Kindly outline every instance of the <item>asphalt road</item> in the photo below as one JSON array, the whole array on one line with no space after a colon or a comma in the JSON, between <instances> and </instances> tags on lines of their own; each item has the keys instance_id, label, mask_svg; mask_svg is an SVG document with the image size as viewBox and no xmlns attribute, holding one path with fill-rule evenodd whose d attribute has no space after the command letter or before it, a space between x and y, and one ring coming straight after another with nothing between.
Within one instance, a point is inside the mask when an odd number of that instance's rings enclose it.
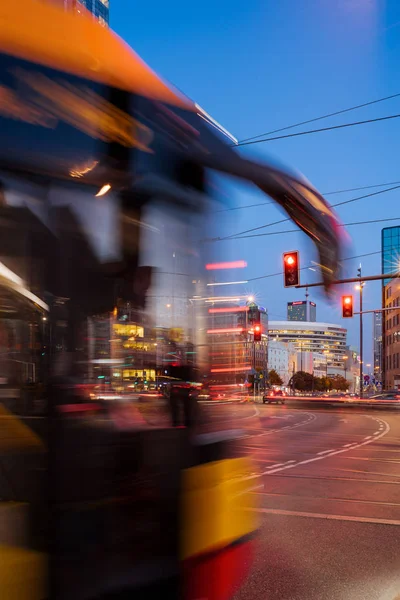
<instances>
[{"instance_id":1,"label":"asphalt road","mask_svg":"<svg viewBox=\"0 0 400 600\"><path fill-rule=\"evenodd\" d=\"M256 509L260 522L260 532L247 581L236 595L234 600L400 600L400 411L380 411L364 409L334 408L306 409L290 406L236 405L219 405L211 408L215 420L225 427L244 430L240 442L243 453L252 457L254 465L253 485L258 505Z\"/></svg>"}]
</instances>

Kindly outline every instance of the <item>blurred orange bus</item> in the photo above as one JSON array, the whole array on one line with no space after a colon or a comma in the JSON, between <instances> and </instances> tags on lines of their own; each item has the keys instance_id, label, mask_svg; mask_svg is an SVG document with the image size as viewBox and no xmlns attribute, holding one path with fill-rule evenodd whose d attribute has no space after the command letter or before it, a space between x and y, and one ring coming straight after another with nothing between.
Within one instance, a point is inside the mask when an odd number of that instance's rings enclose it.
<instances>
[{"instance_id":1,"label":"blurred orange bus","mask_svg":"<svg viewBox=\"0 0 400 600\"><path fill-rule=\"evenodd\" d=\"M260 164L241 157L235 150L236 139L196 104L158 78L120 38L85 14L79 15L36 0L0 3L0 209L2 232L0 239L0 343L5 352L0 358L0 376L17 387L28 382L44 386L46 419L34 421L38 431L32 432L24 423L25 411L11 401L5 408L28 460L11 469L1 497L28 505L32 530L24 543L0 541L0 585L4 598L57 599L123 598L134 590L137 598L162 593L164 598L230 598L245 575L242 566L256 528L251 513L243 512L247 460L236 457L230 445L214 436L215 452L204 452L205 441L194 440L191 432L167 429L143 432L116 428L111 419L83 415L78 418L60 407L78 404L80 386L98 384L97 379L118 382L118 388L136 376L169 375L168 368L157 374L157 364L178 360L191 369L207 369L207 348L194 309L188 312L194 284L202 281L205 263L198 242L204 224L209 198L207 177L210 170L248 180L275 200L316 245L326 288L339 273L342 244L337 217L319 193L306 182L268 164ZM178 254L185 271L180 285L174 283L183 273L169 268ZM177 319L186 347L167 332L176 329ZM165 288L173 283L174 306L166 298ZM154 307L158 307L165 322L158 328ZM196 520L201 505L210 523ZM48 574L48 592L42 579Z\"/></svg>"}]
</instances>

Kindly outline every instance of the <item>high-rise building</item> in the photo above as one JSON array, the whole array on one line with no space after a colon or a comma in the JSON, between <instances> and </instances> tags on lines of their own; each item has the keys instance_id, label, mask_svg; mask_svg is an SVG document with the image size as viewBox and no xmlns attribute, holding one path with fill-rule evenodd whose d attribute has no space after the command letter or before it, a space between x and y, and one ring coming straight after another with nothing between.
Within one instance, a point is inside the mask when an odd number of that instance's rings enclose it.
<instances>
[{"instance_id":1,"label":"high-rise building","mask_svg":"<svg viewBox=\"0 0 400 600\"><path fill-rule=\"evenodd\" d=\"M82 4L99 20L99 22L107 26L109 22L109 0L77 0Z\"/></svg>"},{"instance_id":2,"label":"high-rise building","mask_svg":"<svg viewBox=\"0 0 400 600\"><path fill-rule=\"evenodd\" d=\"M387 311L382 318L386 321L382 321L384 338L383 350L384 384L387 389L395 388L400 389L400 279L391 279L384 289L385 308L396 309Z\"/></svg>"},{"instance_id":3,"label":"high-rise building","mask_svg":"<svg viewBox=\"0 0 400 600\"><path fill-rule=\"evenodd\" d=\"M383 228L381 236L381 256L382 274L398 271L400 259L400 226L392 226L394 227ZM383 318L381 322L382 324L382 341L381 380L384 385L388 385L389 380L393 380L392 376L386 377L386 369L388 369L390 352L391 349L386 347L387 341L392 338L386 334L386 326L389 322L389 318ZM382 308L388 305L387 299L388 285L391 281L389 278L382 281Z\"/></svg>"},{"instance_id":4,"label":"high-rise building","mask_svg":"<svg viewBox=\"0 0 400 600\"><path fill-rule=\"evenodd\" d=\"M67 10L74 10L79 12L81 7L85 8L94 15L99 22L104 25L108 25L109 21L109 0L44 0L63 7Z\"/></svg>"},{"instance_id":5,"label":"high-rise building","mask_svg":"<svg viewBox=\"0 0 400 600\"><path fill-rule=\"evenodd\" d=\"M214 381L243 383L255 370L263 374L264 379L266 375L268 362L268 315L266 309L253 303L249 303L245 306L233 306L229 303L219 303L215 306L211 303L209 310L207 331L209 347L211 377ZM257 322L261 324L262 333L260 341L254 341L253 324Z\"/></svg>"},{"instance_id":6,"label":"high-rise building","mask_svg":"<svg viewBox=\"0 0 400 600\"><path fill-rule=\"evenodd\" d=\"M381 262L382 260L382 273L384 274L398 271L400 260L400 226L395 226L382 229ZM389 284L390 279L385 279L383 285Z\"/></svg>"},{"instance_id":7,"label":"high-rise building","mask_svg":"<svg viewBox=\"0 0 400 600\"><path fill-rule=\"evenodd\" d=\"M374 378L376 382L382 382L383 362L383 358L382 317L382 313L378 312L374 313L373 328L373 342L374 364Z\"/></svg>"},{"instance_id":8,"label":"high-rise building","mask_svg":"<svg viewBox=\"0 0 400 600\"><path fill-rule=\"evenodd\" d=\"M316 303L309 301L297 301L293 302L287 302L287 321L303 321L316 322Z\"/></svg>"}]
</instances>

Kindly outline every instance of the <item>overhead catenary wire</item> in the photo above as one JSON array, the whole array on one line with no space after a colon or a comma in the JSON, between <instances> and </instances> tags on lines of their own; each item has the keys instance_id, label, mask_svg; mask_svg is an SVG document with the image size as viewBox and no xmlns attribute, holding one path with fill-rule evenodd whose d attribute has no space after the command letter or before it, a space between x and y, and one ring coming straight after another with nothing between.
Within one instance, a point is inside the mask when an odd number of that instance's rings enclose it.
<instances>
[{"instance_id":1,"label":"overhead catenary wire","mask_svg":"<svg viewBox=\"0 0 400 600\"><path fill-rule=\"evenodd\" d=\"M239 144L264 137L269 136L282 131L286 131L297 127L345 113L372 105L395 98L400 96L400 92L392 95L381 98L344 109L343 109L330 113L310 119L273 130L264 133L239 140Z\"/></svg>"},{"instance_id":2,"label":"overhead catenary wire","mask_svg":"<svg viewBox=\"0 0 400 600\"><path fill-rule=\"evenodd\" d=\"M391 218L377 219L340 224L338 226L343 227L357 226L371 224L386 222L399 221L400 217L395 218ZM261 237L291 233L298 232L298 229L293 229L289 230L284 230L264 233L239 236L234 238L228 238L237 240L250 238ZM216 241L226 241L226 238L222 238Z\"/></svg>"},{"instance_id":3,"label":"overhead catenary wire","mask_svg":"<svg viewBox=\"0 0 400 600\"><path fill-rule=\"evenodd\" d=\"M394 181L392 182L382 183L371 185L344 189L326 192L322 192L323 196L333 195L346 193L355 191L359 191L367 189L372 189L378 187L383 187L392 186L400 184L400 181ZM224 209L220 209L214 212L226 212L240 210L244 209L275 204L276 203L272 201L257 203L235 207L232 207Z\"/></svg>"},{"instance_id":4,"label":"overhead catenary wire","mask_svg":"<svg viewBox=\"0 0 400 600\"><path fill-rule=\"evenodd\" d=\"M323 128L316 129L293 133L250 141L246 141L235 144L235 147L239 147L248 145L252 145L272 141L307 135L346 128L368 124L376 122L380 122L388 120L400 118L400 114L394 114L381 117L354 122L341 124L335 126L331 126Z\"/></svg>"},{"instance_id":5,"label":"overhead catenary wire","mask_svg":"<svg viewBox=\"0 0 400 600\"><path fill-rule=\"evenodd\" d=\"M290 221L289 217L274 222L266 224L237 233L222 237L214 238L207 241L220 241L234 239L238 239L238 236L242 236L242 235L270 227ZM334 207L345 205L363 199L370 197L376 196L400 188L400 185L397 185L390 188L384 189L386 190L381 190L346 200L332 205Z\"/></svg>"}]
</instances>

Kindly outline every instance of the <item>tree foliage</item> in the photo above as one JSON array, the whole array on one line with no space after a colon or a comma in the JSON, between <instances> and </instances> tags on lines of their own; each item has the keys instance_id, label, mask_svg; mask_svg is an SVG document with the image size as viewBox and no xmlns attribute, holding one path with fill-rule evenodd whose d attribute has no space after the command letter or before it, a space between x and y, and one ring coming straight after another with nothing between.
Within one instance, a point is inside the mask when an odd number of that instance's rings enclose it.
<instances>
[{"instance_id":1,"label":"tree foliage","mask_svg":"<svg viewBox=\"0 0 400 600\"><path fill-rule=\"evenodd\" d=\"M309 373L302 371L298 371L292 376L290 385L299 391L308 392L314 391L317 392L325 392L333 390L340 391L347 391L350 385L350 382L340 375L334 375L326 377L316 377Z\"/></svg>"},{"instance_id":2,"label":"tree foliage","mask_svg":"<svg viewBox=\"0 0 400 600\"><path fill-rule=\"evenodd\" d=\"M283 381L282 379L275 369L271 369L268 374L269 380L270 385L275 385L279 386L283 385Z\"/></svg>"}]
</instances>

